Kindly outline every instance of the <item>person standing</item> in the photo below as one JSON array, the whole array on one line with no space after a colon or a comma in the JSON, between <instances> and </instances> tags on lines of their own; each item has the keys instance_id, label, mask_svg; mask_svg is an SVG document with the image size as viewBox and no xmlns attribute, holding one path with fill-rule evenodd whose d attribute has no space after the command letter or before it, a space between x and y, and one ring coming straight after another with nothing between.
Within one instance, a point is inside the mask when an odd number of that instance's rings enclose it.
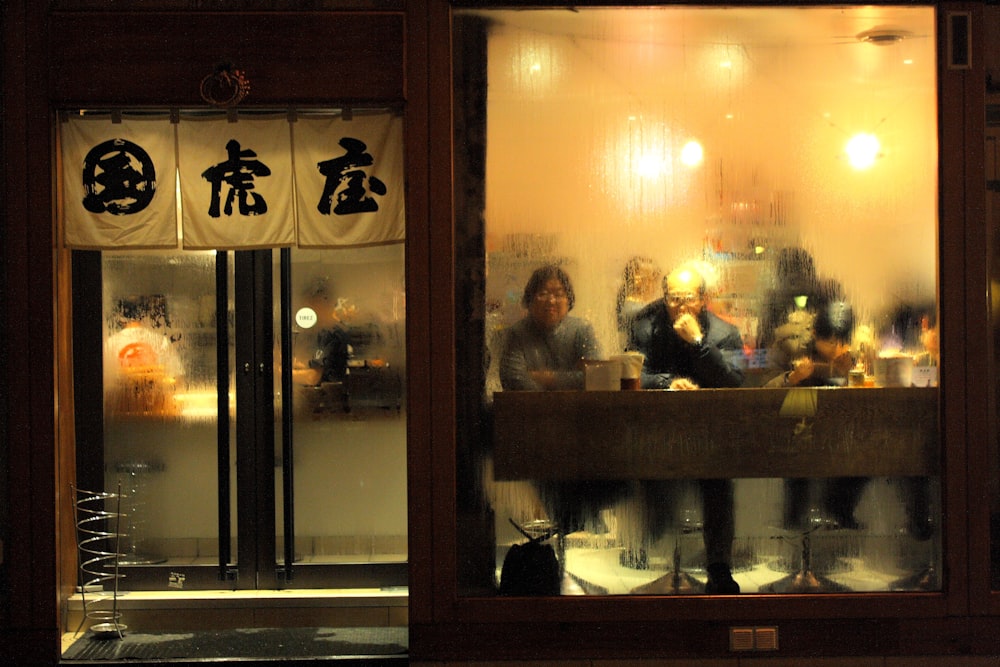
<instances>
[{"instance_id":1,"label":"person standing","mask_svg":"<svg viewBox=\"0 0 1000 667\"><path fill-rule=\"evenodd\" d=\"M663 281L664 298L648 305L637 314L632 326L628 348L645 354L642 389L694 390L700 388L735 388L743 385L744 373L740 361L743 345L738 329L705 309L706 281L700 271L692 266L681 266L671 271ZM731 565L734 534L733 483L730 479L698 479L703 509L703 536L706 552L708 579L705 592L709 594L737 594L741 589L732 576ZM656 480L641 483L646 516L646 537L651 543L663 535L670 523L678 482Z\"/></svg>"}]
</instances>

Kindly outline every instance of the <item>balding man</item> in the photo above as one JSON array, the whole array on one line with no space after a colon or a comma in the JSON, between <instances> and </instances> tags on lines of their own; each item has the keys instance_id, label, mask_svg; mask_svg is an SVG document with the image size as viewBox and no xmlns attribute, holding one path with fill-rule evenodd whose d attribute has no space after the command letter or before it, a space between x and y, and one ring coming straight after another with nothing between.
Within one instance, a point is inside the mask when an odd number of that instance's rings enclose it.
<instances>
[{"instance_id":1,"label":"balding man","mask_svg":"<svg viewBox=\"0 0 1000 667\"><path fill-rule=\"evenodd\" d=\"M744 377L741 361L743 345L738 329L705 309L706 280L695 266L682 266L670 272L663 281L664 298L648 305L637 314L630 333L629 348L645 354L642 382L643 389L693 390L700 388L734 388L742 385ZM731 572L731 554L734 535L733 484L729 479L698 480L703 506L703 538L705 544L708 576L706 594L738 594L740 589ZM646 515L646 540L651 543L659 539L671 523L675 496L679 485L672 481L649 481L642 484Z\"/></svg>"}]
</instances>

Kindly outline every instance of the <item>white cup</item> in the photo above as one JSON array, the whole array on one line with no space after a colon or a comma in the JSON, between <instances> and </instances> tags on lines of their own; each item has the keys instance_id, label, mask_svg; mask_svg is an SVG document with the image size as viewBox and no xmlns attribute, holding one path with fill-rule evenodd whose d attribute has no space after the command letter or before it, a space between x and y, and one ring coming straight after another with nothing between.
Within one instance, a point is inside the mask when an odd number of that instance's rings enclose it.
<instances>
[{"instance_id":1,"label":"white cup","mask_svg":"<svg viewBox=\"0 0 1000 667\"><path fill-rule=\"evenodd\" d=\"M609 360L584 360L584 367L585 389L589 391L620 391L621 364L617 361Z\"/></svg>"},{"instance_id":2,"label":"white cup","mask_svg":"<svg viewBox=\"0 0 1000 667\"><path fill-rule=\"evenodd\" d=\"M910 387L912 382L913 357L901 354L888 357L880 357L875 359L875 382L877 386L886 387Z\"/></svg>"},{"instance_id":3,"label":"white cup","mask_svg":"<svg viewBox=\"0 0 1000 667\"><path fill-rule=\"evenodd\" d=\"M640 388L641 373L644 360L644 355L639 352L628 352L628 353L612 356L611 360L619 363L620 367L620 388L623 390L636 390Z\"/></svg>"}]
</instances>

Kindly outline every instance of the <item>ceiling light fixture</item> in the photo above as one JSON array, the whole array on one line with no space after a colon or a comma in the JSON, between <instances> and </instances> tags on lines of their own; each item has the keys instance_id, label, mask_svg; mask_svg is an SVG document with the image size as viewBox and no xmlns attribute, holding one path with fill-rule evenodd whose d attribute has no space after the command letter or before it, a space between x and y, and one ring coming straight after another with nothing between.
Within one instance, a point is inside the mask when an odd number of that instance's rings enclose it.
<instances>
[{"instance_id":1,"label":"ceiling light fixture","mask_svg":"<svg viewBox=\"0 0 1000 667\"><path fill-rule=\"evenodd\" d=\"M913 33L905 30L892 28L875 28L858 33L855 38L860 42L883 46L891 45L908 38L912 37Z\"/></svg>"}]
</instances>

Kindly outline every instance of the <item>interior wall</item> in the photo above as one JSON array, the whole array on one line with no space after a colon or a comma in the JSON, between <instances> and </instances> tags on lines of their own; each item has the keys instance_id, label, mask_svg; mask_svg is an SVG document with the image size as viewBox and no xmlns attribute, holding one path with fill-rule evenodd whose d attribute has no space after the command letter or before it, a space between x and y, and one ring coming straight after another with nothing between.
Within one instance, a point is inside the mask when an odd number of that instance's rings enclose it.
<instances>
[{"instance_id":1,"label":"interior wall","mask_svg":"<svg viewBox=\"0 0 1000 667\"><path fill-rule=\"evenodd\" d=\"M819 274L838 280L857 311L874 318L902 300L933 300L936 286L937 154L934 18L931 8L832 9L770 8L755 10L662 8L628 15L611 10L590 21L555 11L528 26L518 12L504 17L491 35L489 60L487 242L489 252L515 254L526 240L570 260L578 298L575 314L590 318L606 345L613 344L613 305L625 260L637 254L653 257L665 270L685 260L707 258L706 247L721 248L730 258L751 253L750 244L764 238L770 245L767 260L780 245L799 244L812 251ZM877 134L882 146L875 166L863 172L850 168L844 150L848 138L861 131ZM866 44L855 37L864 27L897 26L909 36L889 45ZM704 148L703 162L691 168L680 162L682 148L693 138ZM721 274L729 270L718 254L710 257Z\"/></svg>"}]
</instances>

